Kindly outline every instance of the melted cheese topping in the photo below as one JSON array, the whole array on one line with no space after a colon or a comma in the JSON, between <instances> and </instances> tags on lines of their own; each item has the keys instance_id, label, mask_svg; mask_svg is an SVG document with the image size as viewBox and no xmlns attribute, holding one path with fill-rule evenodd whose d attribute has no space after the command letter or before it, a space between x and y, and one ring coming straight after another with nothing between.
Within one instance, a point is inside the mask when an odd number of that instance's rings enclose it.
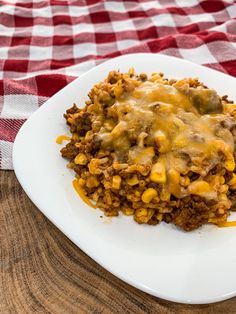
<instances>
[{"instance_id":1,"label":"melted cheese topping","mask_svg":"<svg viewBox=\"0 0 236 314\"><path fill-rule=\"evenodd\" d=\"M103 146L106 147L112 146L119 161L126 154L128 154L128 163L142 164L152 166L156 163L162 164L167 178L165 184L165 190L178 197L183 197L189 194L195 194L203 196L210 199L217 197L217 193L209 181L202 184L195 184L190 191L179 186L179 175L185 175L190 171L197 173L204 178L212 168L219 163L225 162L226 170L229 163L234 169L234 160L233 156L234 144L233 137L230 131L222 126L222 122L231 123L230 117L226 114L200 114L188 92L184 92L173 86L147 81L134 89L134 91L125 98L116 102L110 109L111 112L115 111L118 118L116 126L109 132L106 127L102 127L99 133ZM159 152L158 161L155 156L154 149L156 145ZM135 145L129 140L132 136L137 139ZM163 183L163 179L159 181L156 175L156 182ZM199 189L199 185L204 186L203 190Z\"/></svg>"}]
</instances>

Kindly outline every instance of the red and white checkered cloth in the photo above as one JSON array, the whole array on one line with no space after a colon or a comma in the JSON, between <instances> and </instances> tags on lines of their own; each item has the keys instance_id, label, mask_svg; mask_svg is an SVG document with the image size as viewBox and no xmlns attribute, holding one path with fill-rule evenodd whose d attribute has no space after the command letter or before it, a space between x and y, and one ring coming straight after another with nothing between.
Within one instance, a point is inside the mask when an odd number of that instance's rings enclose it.
<instances>
[{"instance_id":1,"label":"red and white checkered cloth","mask_svg":"<svg viewBox=\"0 0 236 314\"><path fill-rule=\"evenodd\" d=\"M11 153L14 140L19 128L30 115L51 96L81 74L101 62L110 58L124 54L136 52L152 52L166 54L189 60L230 74L236 77L236 1L209 0L205 1L195 0L117 0L110 1L92 0L0 0L0 169L12 169Z\"/></svg>"}]
</instances>

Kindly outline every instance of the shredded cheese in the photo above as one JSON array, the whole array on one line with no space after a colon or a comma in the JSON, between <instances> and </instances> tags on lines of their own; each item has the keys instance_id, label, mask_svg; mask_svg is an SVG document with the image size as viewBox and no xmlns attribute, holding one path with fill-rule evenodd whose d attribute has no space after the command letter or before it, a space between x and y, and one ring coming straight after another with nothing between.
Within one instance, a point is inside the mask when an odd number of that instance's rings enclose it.
<instances>
[{"instance_id":1,"label":"shredded cheese","mask_svg":"<svg viewBox=\"0 0 236 314\"><path fill-rule=\"evenodd\" d=\"M61 135L56 138L56 143L58 144L62 144L63 141L69 141L70 139L70 137L66 135Z\"/></svg>"},{"instance_id":2,"label":"shredded cheese","mask_svg":"<svg viewBox=\"0 0 236 314\"><path fill-rule=\"evenodd\" d=\"M236 221L227 221L229 222L225 222L218 225L220 227L235 227L236 225Z\"/></svg>"},{"instance_id":3,"label":"shredded cheese","mask_svg":"<svg viewBox=\"0 0 236 314\"><path fill-rule=\"evenodd\" d=\"M83 189L82 188L77 179L74 179L72 183L74 188L84 202L88 205L93 208L95 208L97 207L93 204L92 203L84 193Z\"/></svg>"}]
</instances>

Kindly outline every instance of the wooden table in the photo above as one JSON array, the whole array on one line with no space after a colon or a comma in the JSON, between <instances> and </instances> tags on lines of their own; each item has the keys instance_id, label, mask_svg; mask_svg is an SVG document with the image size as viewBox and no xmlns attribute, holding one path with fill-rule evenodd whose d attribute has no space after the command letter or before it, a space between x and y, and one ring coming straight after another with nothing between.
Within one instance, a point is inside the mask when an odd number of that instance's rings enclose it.
<instances>
[{"instance_id":1,"label":"wooden table","mask_svg":"<svg viewBox=\"0 0 236 314\"><path fill-rule=\"evenodd\" d=\"M0 241L1 245L0 256L0 313L106 313L236 313L236 298L215 304L195 306L178 304L158 299L136 289L123 282L105 270L85 254L60 232L32 203L25 194L12 171L0 171Z\"/></svg>"}]
</instances>

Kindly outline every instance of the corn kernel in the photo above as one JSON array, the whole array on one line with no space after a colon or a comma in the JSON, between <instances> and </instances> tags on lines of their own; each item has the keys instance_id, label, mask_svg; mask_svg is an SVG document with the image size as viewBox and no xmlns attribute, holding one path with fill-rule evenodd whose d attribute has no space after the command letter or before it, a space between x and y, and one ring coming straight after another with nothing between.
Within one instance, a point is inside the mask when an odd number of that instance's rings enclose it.
<instances>
[{"instance_id":1,"label":"corn kernel","mask_svg":"<svg viewBox=\"0 0 236 314\"><path fill-rule=\"evenodd\" d=\"M134 214L134 209L132 208L123 208L122 211L125 215L129 216Z\"/></svg>"},{"instance_id":2,"label":"corn kernel","mask_svg":"<svg viewBox=\"0 0 236 314\"><path fill-rule=\"evenodd\" d=\"M139 182L137 175L134 175L134 176L128 179L127 180L127 184L131 186L137 185Z\"/></svg>"},{"instance_id":3,"label":"corn kernel","mask_svg":"<svg viewBox=\"0 0 236 314\"><path fill-rule=\"evenodd\" d=\"M115 175L114 177L113 175L112 184L112 188L117 189L119 189L121 184L121 177L119 175Z\"/></svg>"},{"instance_id":4,"label":"corn kernel","mask_svg":"<svg viewBox=\"0 0 236 314\"><path fill-rule=\"evenodd\" d=\"M117 139L118 138L122 135L125 130L126 126L126 125L124 121L120 121L113 129L111 133L111 135L112 137Z\"/></svg>"},{"instance_id":5,"label":"corn kernel","mask_svg":"<svg viewBox=\"0 0 236 314\"><path fill-rule=\"evenodd\" d=\"M235 162L233 156L232 158L228 159L224 162L225 169L229 171L233 171L235 168Z\"/></svg>"},{"instance_id":6,"label":"corn kernel","mask_svg":"<svg viewBox=\"0 0 236 314\"><path fill-rule=\"evenodd\" d=\"M93 133L90 129L89 131L86 132L85 139L86 141L90 139L90 138Z\"/></svg>"},{"instance_id":7,"label":"corn kernel","mask_svg":"<svg viewBox=\"0 0 236 314\"><path fill-rule=\"evenodd\" d=\"M216 224L218 225L219 221L219 220L218 216L217 218L209 218L208 221L209 223ZM209 215L210 217L210 214ZM213 213L213 215L214 215L214 214Z\"/></svg>"},{"instance_id":8,"label":"corn kernel","mask_svg":"<svg viewBox=\"0 0 236 314\"><path fill-rule=\"evenodd\" d=\"M148 188L142 195L142 200L144 203L148 203L154 198L157 196L157 192L156 190L152 188Z\"/></svg>"},{"instance_id":9,"label":"corn kernel","mask_svg":"<svg viewBox=\"0 0 236 314\"><path fill-rule=\"evenodd\" d=\"M188 189L191 194L200 195L200 196L205 194L206 193L210 192L211 189L209 183L205 181L201 180L197 181L195 181L189 184Z\"/></svg>"},{"instance_id":10,"label":"corn kernel","mask_svg":"<svg viewBox=\"0 0 236 314\"><path fill-rule=\"evenodd\" d=\"M138 209L135 211L135 215L134 216L135 220L139 223L146 223L148 221L148 217L147 216L148 212L147 209L143 208L142 209Z\"/></svg>"},{"instance_id":11,"label":"corn kernel","mask_svg":"<svg viewBox=\"0 0 236 314\"><path fill-rule=\"evenodd\" d=\"M111 182L107 181L104 181L103 184L105 189L111 189L112 187L112 186Z\"/></svg>"},{"instance_id":12,"label":"corn kernel","mask_svg":"<svg viewBox=\"0 0 236 314\"><path fill-rule=\"evenodd\" d=\"M188 176L183 176L185 177L180 177L180 185L184 186L182 187L186 187L190 184L190 180Z\"/></svg>"},{"instance_id":13,"label":"corn kernel","mask_svg":"<svg viewBox=\"0 0 236 314\"><path fill-rule=\"evenodd\" d=\"M234 103L230 104L232 103L227 103L225 104L224 105L224 112L229 112L232 113L235 109L236 111L236 104Z\"/></svg>"},{"instance_id":14,"label":"corn kernel","mask_svg":"<svg viewBox=\"0 0 236 314\"><path fill-rule=\"evenodd\" d=\"M228 200L227 195L225 193L221 193L219 196L219 200Z\"/></svg>"},{"instance_id":15,"label":"corn kernel","mask_svg":"<svg viewBox=\"0 0 236 314\"><path fill-rule=\"evenodd\" d=\"M74 160L75 164L84 165L86 165L88 161L86 155L82 153L79 153L75 158Z\"/></svg>"},{"instance_id":16,"label":"corn kernel","mask_svg":"<svg viewBox=\"0 0 236 314\"><path fill-rule=\"evenodd\" d=\"M123 92L122 83L120 79L116 84L114 88L114 94L116 98L119 98Z\"/></svg>"},{"instance_id":17,"label":"corn kernel","mask_svg":"<svg viewBox=\"0 0 236 314\"><path fill-rule=\"evenodd\" d=\"M236 173L235 175L234 173L232 179L226 184L232 185L236 184Z\"/></svg>"},{"instance_id":18,"label":"corn kernel","mask_svg":"<svg viewBox=\"0 0 236 314\"><path fill-rule=\"evenodd\" d=\"M80 179L79 177L78 182L80 186L84 186L85 182L85 180L81 178Z\"/></svg>"},{"instance_id":19,"label":"corn kernel","mask_svg":"<svg viewBox=\"0 0 236 314\"><path fill-rule=\"evenodd\" d=\"M156 183L165 183L166 181L166 172L164 164L161 162L157 162L157 163L153 165L150 176L151 181L155 182Z\"/></svg>"},{"instance_id":20,"label":"corn kernel","mask_svg":"<svg viewBox=\"0 0 236 314\"><path fill-rule=\"evenodd\" d=\"M220 181L219 179L220 184L224 184L225 182L225 178L222 176L220 176ZM236 180L235 178L235 182L236 184Z\"/></svg>"},{"instance_id":21,"label":"corn kernel","mask_svg":"<svg viewBox=\"0 0 236 314\"><path fill-rule=\"evenodd\" d=\"M87 178L86 181L86 186L89 188L91 188L99 186L99 183L96 177L95 176L91 176Z\"/></svg>"},{"instance_id":22,"label":"corn kernel","mask_svg":"<svg viewBox=\"0 0 236 314\"><path fill-rule=\"evenodd\" d=\"M163 153L167 152L169 149L169 142L166 136L163 131L157 130L159 131L155 132L154 137L156 144L158 147L160 152Z\"/></svg>"},{"instance_id":23,"label":"corn kernel","mask_svg":"<svg viewBox=\"0 0 236 314\"><path fill-rule=\"evenodd\" d=\"M234 184L230 186L231 191L232 190L236 190L236 184Z\"/></svg>"},{"instance_id":24,"label":"corn kernel","mask_svg":"<svg viewBox=\"0 0 236 314\"><path fill-rule=\"evenodd\" d=\"M172 168L172 170L171 168L168 172L168 178L172 184L177 185L179 184L180 178L180 173L176 170Z\"/></svg>"},{"instance_id":25,"label":"corn kernel","mask_svg":"<svg viewBox=\"0 0 236 314\"><path fill-rule=\"evenodd\" d=\"M153 215L154 214L154 210L152 209L140 208L142 209L137 209L135 212L135 220L139 223L147 223Z\"/></svg>"},{"instance_id":26,"label":"corn kernel","mask_svg":"<svg viewBox=\"0 0 236 314\"><path fill-rule=\"evenodd\" d=\"M177 197L181 196L180 195L181 188L179 182L180 184L180 173L176 170L173 168L168 171L168 177L167 175L168 181L168 189L170 193Z\"/></svg>"},{"instance_id":27,"label":"corn kernel","mask_svg":"<svg viewBox=\"0 0 236 314\"><path fill-rule=\"evenodd\" d=\"M156 217L158 221L162 221L163 217L163 214L159 213L156 215Z\"/></svg>"},{"instance_id":28,"label":"corn kernel","mask_svg":"<svg viewBox=\"0 0 236 314\"><path fill-rule=\"evenodd\" d=\"M160 75L157 73L153 73L151 77L150 76L149 81L154 82L155 82L155 81L160 79Z\"/></svg>"},{"instance_id":29,"label":"corn kernel","mask_svg":"<svg viewBox=\"0 0 236 314\"><path fill-rule=\"evenodd\" d=\"M139 208L141 209L137 209L135 212L135 216L139 218L139 217L146 216L147 216L147 209L145 208Z\"/></svg>"},{"instance_id":30,"label":"corn kernel","mask_svg":"<svg viewBox=\"0 0 236 314\"><path fill-rule=\"evenodd\" d=\"M139 197L141 194L139 191L135 191L135 195Z\"/></svg>"},{"instance_id":31,"label":"corn kernel","mask_svg":"<svg viewBox=\"0 0 236 314\"><path fill-rule=\"evenodd\" d=\"M154 209L148 209L148 222L154 214L155 213Z\"/></svg>"},{"instance_id":32,"label":"corn kernel","mask_svg":"<svg viewBox=\"0 0 236 314\"><path fill-rule=\"evenodd\" d=\"M132 67L128 70L128 74L131 76L135 75L134 74L134 68Z\"/></svg>"}]
</instances>

